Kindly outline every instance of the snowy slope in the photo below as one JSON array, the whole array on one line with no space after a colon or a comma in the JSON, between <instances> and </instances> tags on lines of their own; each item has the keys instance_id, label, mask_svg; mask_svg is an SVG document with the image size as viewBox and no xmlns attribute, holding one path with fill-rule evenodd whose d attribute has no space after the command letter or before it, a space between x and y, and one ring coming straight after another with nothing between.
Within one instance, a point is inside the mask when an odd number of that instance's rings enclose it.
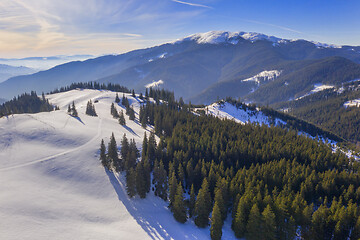
<instances>
[{"instance_id":1,"label":"snowy slope","mask_svg":"<svg viewBox=\"0 0 360 240\"><path fill-rule=\"evenodd\" d=\"M91 90L75 90L47 96L50 102L59 106L61 110L49 113L23 114L0 118L0 218L4 220L0 225L0 233L1 239L13 240L18 239L140 239L210 239L209 229L198 229L190 220L185 224L177 223L167 208L167 203L151 194L145 199L136 198L131 200L127 197L124 185L124 177L105 171L98 159L98 151L101 139L108 143L110 135L114 132L118 145L124 133L130 138L134 138L140 149L144 130L137 121L130 121L126 116L127 126L120 126L110 114L110 106L115 98L115 92ZM88 99L97 100L95 107L99 117L91 117L84 114ZM71 117L66 113L67 107L73 100L79 113L79 119ZM228 221L224 227L224 239L235 239ZM135 111L139 111L139 101L126 94ZM120 110L121 106L115 106Z\"/></svg>"},{"instance_id":2,"label":"snowy slope","mask_svg":"<svg viewBox=\"0 0 360 240\"><path fill-rule=\"evenodd\" d=\"M267 125L271 125L272 121L265 115L261 111L255 110L257 111L246 110L239 108L227 102L218 102L210 105L204 108L199 108L194 110L204 110L206 114L211 115L218 117L222 119L229 119L242 124L249 123L259 123L260 125L264 124ZM275 125L283 124L287 124L285 122L279 119L275 119Z\"/></svg>"}]
</instances>

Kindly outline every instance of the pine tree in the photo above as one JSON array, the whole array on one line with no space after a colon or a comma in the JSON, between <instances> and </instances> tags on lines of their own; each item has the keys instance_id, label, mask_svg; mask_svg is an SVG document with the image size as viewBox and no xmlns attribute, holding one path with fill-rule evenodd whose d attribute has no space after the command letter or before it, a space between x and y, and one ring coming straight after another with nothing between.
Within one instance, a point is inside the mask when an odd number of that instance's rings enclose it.
<instances>
[{"instance_id":1,"label":"pine tree","mask_svg":"<svg viewBox=\"0 0 360 240\"><path fill-rule=\"evenodd\" d=\"M120 101L118 94L119 93L116 93L115 102L117 103L121 102Z\"/></svg>"},{"instance_id":2,"label":"pine tree","mask_svg":"<svg viewBox=\"0 0 360 240\"><path fill-rule=\"evenodd\" d=\"M126 122L123 111L122 109L119 116L119 120L118 120L120 125L125 126L126 124Z\"/></svg>"},{"instance_id":3,"label":"pine tree","mask_svg":"<svg viewBox=\"0 0 360 240\"><path fill-rule=\"evenodd\" d=\"M132 97L134 97L135 99L136 95L135 97L135 92L133 88L132 93Z\"/></svg>"},{"instance_id":4,"label":"pine tree","mask_svg":"<svg viewBox=\"0 0 360 240\"><path fill-rule=\"evenodd\" d=\"M142 166L141 161L136 167L136 188L137 192L140 197L141 198L145 198L147 193L145 184L146 184L145 180L143 164Z\"/></svg>"},{"instance_id":5,"label":"pine tree","mask_svg":"<svg viewBox=\"0 0 360 240\"><path fill-rule=\"evenodd\" d=\"M272 240L276 240L276 218L274 213L270 205L266 205L268 206L266 207L262 214L263 222L263 230L262 228L263 234L263 238L266 239Z\"/></svg>"},{"instance_id":6,"label":"pine tree","mask_svg":"<svg viewBox=\"0 0 360 240\"><path fill-rule=\"evenodd\" d=\"M143 164L144 170L145 186L146 192L148 193L150 192L151 184L151 169L150 164L147 158L146 160L142 162ZM167 184L166 187L167 189Z\"/></svg>"},{"instance_id":7,"label":"pine tree","mask_svg":"<svg viewBox=\"0 0 360 240\"><path fill-rule=\"evenodd\" d=\"M71 114L71 108L69 103L68 107L68 111L67 109L68 114Z\"/></svg>"},{"instance_id":8,"label":"pine tree","mask_svg":"<svg viewBox=\"0 0 360 240\"><path fill-rule=\"evenodd\" d=\"M209 186L207 181L206 178L203 181L201 188L199 191L195 205L195 224L199 227L203 228L207 226L208 226L209 215L211 211L211 198L209 190Z\"/></svg>"},{"instance_id":9,"label":"pine tree","mask_svg":"<svg viewBox=\"0 0 360 240\"><path fill-rule=\"evenodd\" d=\"M134 169L132 168L128 170L126 174L126 187L127 193L130 198L134 197L136 194L136 174Z\"/></svg>"},{"instance_id":10,"label":"pine tree","mask_svg":"<svg viewBox=\"0 0 360 240\"><path fill-rule=\"evenodd\" d=\"M74 101L73 100L71 108L70 111L71 109L71 114L70 115L74 117L78 117L78 113L76 109Z\"/></svg>"},{"instance_id":11,"label":"pine tree","mask_svg":"<svg viewBox=\"0 0 360 240\"><path fill-rule=\"evenodd\" d=\"M111 106L111 111L110 111L112 116L117 119L118 117L119 119L119 115L118 112L115 107L114 103L112 103Z\"/></svg>"},{"instance_id":12,"label":"pine tree","mask_svg":"<svg viewBox=\"0 0 360 240\"><path fill-rule=\"evenodd\" d=\"M215 201L215 202L212 213L211 222L210 232L211 238L213 240L221 240L222 234L222 230L223 222L221 213L220 208L218 204L219 203Z\"/></svg>"},{"instance_id":13,"label":"pine tree","mask_svg":"<svg viewBox=\"0 0 360 240\"><path fill-rule=\"evenodd\" d=\"M167 174L162 161L158 162L157 162L155 167L154 170L154 179L155 191L155 195L160 197L161 198L166 201L167 199L167 191L168 187Z\"/></svg>"},{"instance_id":14,"label":"pine tree","mask_svg":"<svg viewBox=\"0 0 360 240\"><path fill-rule=\"evenodd\" d=\"M155 134L152 132L151 132L148 140L147 149L147 154L146 152L147 157L149 160L151 166L153 169L155 159L156 157L156 145Z\"/></svg>"},{"instance_id":15,"label":"pine tree","mask_svg":"<svg viewBox=\"0 0 360 240\"><path fill-rule=\"evenodd\" d=\"M218 206L220 210L222 218L222 220L225 220L226 216L227 210L222 194L222 190L219 188L215 190L215 196L214 201L218 203Z\"/></svg>"},{"instance_id":16,"label":"pine tree","mask_svg":"<svg viewBox=\"0 0 360 240\"><path fill-rule=\"evenodd\" d=\"M179 184L177 186L176 193L172 207L172 212L173 210L174 217L177 221L181 223L185 223L187 219L186 209L184 200L182 184L179 181Z\"/></svg>"},{"instance_id":17,"label":"pine tree","mask_svg":"<svg viewBox=\"0 0 360 240\"><path fill-rule=\"evenodd\" d=\"M107 163L106 153L106 149L103 138L101 141L100 150L100 160L103 166L109 168L108 164Z\"/></svg>"},{"instance_id":18,"label":"pine tree","mask_svg":"<svg viewBox=\"0 0 360 240\"><path fill-rule=\"evenodd\" d=\"M240 198L238 205L237 203L237 208L236 212L235 217L233 220L233 222L232 227L234 231L237 238L243 238L246 232L246 228L247 220L250 210L248 207L250 199L244 195L244 196Z\"/></svg>"},{"instance_id":19,"label":"pine tree","mask_svg":"<svg viewBox=\"0 0 360 240\"><path fill-rule=\"evenodd\" d=\"M110 138L110 141L108 145L108 151L109 165L110 169L112 167L118 170L119 161L117 149L117 144L114 135L114 133L113 132Z\"/></svg>"},{"instance_id":20,"label":"pine tree","mask_svg":"<svg viewBox=\"0 0 360 240\"><path fill-rule=\"evenodd\" d=\"M189 205L189 217L192 218L192 215L193 217L195 207L196 199L194 187L193 183L191 186L190 194Z\"/></svg>"},{"instance_id":21,"label":"pine tree","mask_svg":"<svg viewBox=\"0 0 360 240\"><path fill-rule=\"evenodd\" d=\"M87 104L86 110L86 114L90 116L97 116L94 105L93 104L91 100L89 100Z\"/></svg>"},{"instance_id":22,"label":"pine tree","mask_svg":"<svg viewBox=\"0 0 360 240\"><path fill-rule=\"evenodd\" d=\"M172 210L172 206L175 200L176 191L177 187L177 181L176 176L174 170L171 175L171 178L169 180L169 193L170 207Z\"/></svg>"},{"instance_id":23,"label":"pine tree","mask_svg":"<svg viewBox=\"0 0 360 240\"><path fill-rule=\"evenodd\" d=\"M262 224L262 220L260 212L258 207L257 204L254 204L251 209L250 211L248 223L247 222L246 228L247 232L246 233L246 239L253 240L262 240L264 239L262 231L260 231Z\"/></svg>"},{"instance_id":24,"label":"pine tree","mask_svg":"<svg viewBox=\"0 0 360 240\"><path fill-rule=\"evenodd\" d=\"M129 150L129 143L125 133L124 133L121 143L121 147L120 152L123 165L126 160ZM121 166L122 169L124 169L124 166Z\"/></svg>"}]
</instances>

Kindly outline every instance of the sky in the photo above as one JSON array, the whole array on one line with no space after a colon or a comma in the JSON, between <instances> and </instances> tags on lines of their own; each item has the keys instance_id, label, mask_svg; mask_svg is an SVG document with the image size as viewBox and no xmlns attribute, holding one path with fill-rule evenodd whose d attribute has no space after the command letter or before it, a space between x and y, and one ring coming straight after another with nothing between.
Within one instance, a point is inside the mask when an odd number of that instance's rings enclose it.
<instances>
[{"instance_id":1,"label":"sky","mask_svg":"<svg viewBox=\"0 0 360 240\"><path fill-rule=\"evenodd\" d=\"M360 21L359 14L360 4L359 0L265 0L60 0L0 0L0 58L14 58L62 55L91 54L96 55L124 53L131 50L159 45L168 42L196 33L207 32L212 30L257 32L288 39L304 39L327 43L342 45L360 45Z\"/></svg>"}]
</instances>

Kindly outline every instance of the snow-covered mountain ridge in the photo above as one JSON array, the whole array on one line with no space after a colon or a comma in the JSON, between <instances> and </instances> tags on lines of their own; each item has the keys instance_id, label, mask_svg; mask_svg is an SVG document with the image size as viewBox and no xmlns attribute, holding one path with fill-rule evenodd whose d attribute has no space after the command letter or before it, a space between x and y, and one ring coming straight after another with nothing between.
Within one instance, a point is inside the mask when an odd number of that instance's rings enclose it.
<instances>
[{"instance_id":1,"label":"snow-covered mountain ridge","mask_svg":"<svg viewBox=\"0 0 360 240\"><path fill-rule=\"evenodd\" d=\"M184 41L194 41L200 44L220 44L225 43L237 45L242 38L251 42L255 42L261 40L266 40L272 42L275 46L278 44L285 44L291 42L298 41L301 39L285 39L254 32L240 32L218 31L211 31L204 33L197 33L175 41L172 43L180 43ZM343 47L338 45L332 44L322 43L314 41L309 41L319 48L340 48Z\"/></svg>"}]
</instances>

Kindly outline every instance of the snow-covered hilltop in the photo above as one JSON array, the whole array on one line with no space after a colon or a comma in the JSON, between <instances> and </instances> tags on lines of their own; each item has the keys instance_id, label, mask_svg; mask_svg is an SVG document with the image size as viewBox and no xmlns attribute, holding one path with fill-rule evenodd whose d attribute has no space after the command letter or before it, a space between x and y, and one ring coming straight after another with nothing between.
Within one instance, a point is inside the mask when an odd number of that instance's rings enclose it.
<instances>
[{"instance_id":1,"label":"snow-covered hilltop","mask_svg":"<svg viewBox=\"0 0 360 240\"><path fill-rule=\"evenodd\" d=\"M105 171L99 160L100 140L104 139L106 146L113 131L118 145L124 133L130 139L134 139L140 150L145 130L138 121L138 116L141 100L128 94L124 93L135 111L136 118L133 122L126 116L126 126L121 126L109 111L117 93L105 90L96 90L78 89L46 96L51 103L61 107L58 111L29 114L18 114L0 118L0 218L5 220L0 224L0 238L9 240L26 239L124 239L210 239L209 228L199 229L191 220L184 224L178 223L167 208L168 203L150 193L145 200L138 197L130 199L126 192L124 176ZM94 117L84 114L89 100L93 101L98 117ZM230 222L225 222L223 233L224 239L236 239L230 227ZM74 101L80 118L74 118L67 114L67 107ZM122 105L115 104L116 109L126 111Z\"/></svg>"},{"instance_id":2,"label":"snow-covered hilltop","mask_svg":"<svg viewBox=\"0 0 360 240\"><path fill-rule=\"evenodd\" d=\"M240 32L218 31L208 31L210 32L193 34L184 38L177 40L172 43L180 43L184 41L194 41L200 44L222 44L224 43L236 45L242 38L251 42L255 42L261 40L265 40L273 43L274 46L281 44L285 44L291 42L298 41L298 39L292 39L292 40L280 38L273 36L269 36L264 34L253 32ZM321 48L340 48L342 47L337 45L331 44L321 43L313 41L311 41L316 47Z\"/></svg>"}]
</instances>

